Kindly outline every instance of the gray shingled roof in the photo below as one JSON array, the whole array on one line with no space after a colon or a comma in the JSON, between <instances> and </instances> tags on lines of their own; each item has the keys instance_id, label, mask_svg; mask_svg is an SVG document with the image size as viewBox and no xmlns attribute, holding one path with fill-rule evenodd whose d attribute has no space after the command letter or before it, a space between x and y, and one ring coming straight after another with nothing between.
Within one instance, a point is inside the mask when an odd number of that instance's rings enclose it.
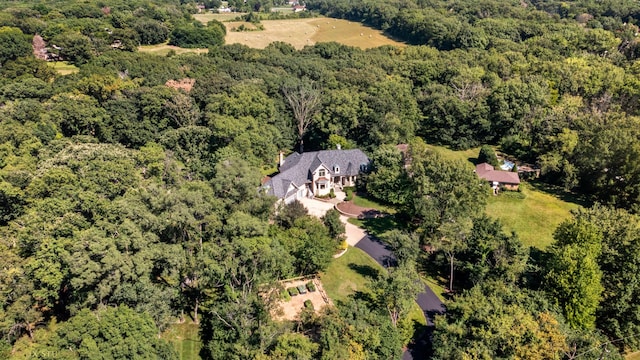
<instances>
[{"instance_id":1,"label":"gray shingled roof","mask_svg":"<svg viewBox=\"0 0 640 360\"><path fill-rule=\"evenodd\" d=\"M280 172L264 184L270 194L280 198L286 198L288 187L292 183L299 188L303 187L306 183L311 181L311 173L322 164L329 169L329 175L333 176L336 175L349 176L358 175L362 164L369 166L370 159L359 149L351 149L349 150L326 150L314 152L308 152L300 154L296 152L286 158L280 168ZM336 166L340 169L340 174L333 173Z\"/></svg>"}]
</instances>

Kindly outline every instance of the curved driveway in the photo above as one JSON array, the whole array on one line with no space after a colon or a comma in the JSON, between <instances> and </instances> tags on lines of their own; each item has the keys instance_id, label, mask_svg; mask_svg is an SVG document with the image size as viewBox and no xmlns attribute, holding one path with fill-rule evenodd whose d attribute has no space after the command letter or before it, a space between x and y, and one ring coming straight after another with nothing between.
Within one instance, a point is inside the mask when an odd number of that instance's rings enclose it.
<instances>
[{"instance_id":1,"label":"curved driveway","mask_svg":"<svg viewBox=\"0 0 640 360\"><path fill-rule=\"evenodd\" d=\"M430 351L431 346L430 337L433 330L433 320L435 315L445 311L444 305L431 289L425 284L424 291L418 294L416 301L424 313L427 320L427 329L403 355L403 360L420 359L426 358ZM341 220L345 223L345 227L348 244L362 250L383 266L387 267L396 263L392 252L380 241L367 233L362 229L352 224L347 222L347 217L341 215ZM331 208L333 208L333 204L311 199L305 199L301 201L309 211L310 215L322 216Z\"/></svg>"},{"instance_id":2,"label":"curved driveway","mask_svg":"<svg viewBox=\"0 0 640 360\"><path fill-rule=\"evenodd\" d=\"M423 291L417 295L416 301L424 313L427 320L427 330L417 338L415 343L403 353L403 360L420 359L426 358L431 351L431 347L430 336L433 330L433 320L435 315L445 312L444 305L431 289L426 284ZM383 243L369 235L366 235L359 240L355 246L365 252L383 266L387 267L394 264L395 260L392 253Z\"/></svg>"}]
</instances>

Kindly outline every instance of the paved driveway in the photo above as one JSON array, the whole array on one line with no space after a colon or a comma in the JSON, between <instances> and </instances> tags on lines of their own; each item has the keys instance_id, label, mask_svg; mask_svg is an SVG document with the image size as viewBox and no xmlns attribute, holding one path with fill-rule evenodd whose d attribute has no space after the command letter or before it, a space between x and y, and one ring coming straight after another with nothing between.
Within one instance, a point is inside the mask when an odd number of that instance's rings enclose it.
<instances>
[{"instance_id":1,"label":"paved driveway","mask_svg":"<svg viewBox=\"0 0 640 360\"><path fill-rule=\"evenodd\" d=\"M334 208L334 204L330 202L326 202L314 199L307 198L303 198L298 200L308 209L309 214L317 217L321 217L325 215L327 211Z\"/></svg>"},{"instance_id":2,"label":"paved driveway","mask_svg":"<svg viewBox=\"0 0 640 360\"><path fill-rule=\"evenodd\" d=\"M308 210L309 214L317 217L321 217L325 215L328 210L333 209L335 204L331 202L326 202L314 199L305 198L300 200L299 200ZM345 225L345 230L347 239L347 243L351 246L355 246L360 240L366 236L365 230L347 222L347 216L341 216L340 219Z\"/></svg>"},{"instance_id":3,"label":"paved driveway","mask_svg":"<svg viewBox=\"0 0 640 360\"><path fill-rule=\"evenodd\" d=\"M403 357L404 360L418 359L424 358L430 351L430 336L433 329L433 323L434 315L445 311L444 305L429 287L425 284L424 291L418 294L416 301L425 314L428 324L428 328L410 349L404 352ZM365 230L347 222L347 216L341 216L341 220L345 223L345 227L348 244L352 246L357 247L364 251L376 261L385 267L391 266L396 262L393 253L381 242L377 239L367 234ZM321 201L313 199L302 199L301 202L308 210L310 214L319 217L323 216L328 210L334 207L333 203Z\"/></svg>"}]
</instances>

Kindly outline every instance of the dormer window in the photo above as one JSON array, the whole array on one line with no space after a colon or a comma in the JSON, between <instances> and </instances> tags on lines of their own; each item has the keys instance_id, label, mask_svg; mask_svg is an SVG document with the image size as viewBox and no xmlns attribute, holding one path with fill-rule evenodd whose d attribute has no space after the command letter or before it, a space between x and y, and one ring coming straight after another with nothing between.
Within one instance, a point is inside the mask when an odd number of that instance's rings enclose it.
<instances>
[{"instance_id":1,"label":"dormer window","mask_svg":"<svg viewBox=\"0 0 640 360\"><path fill-rule=\"evenodd\" d=\"M334 173L336 173L336 174L340 173L340 169L339 166L335 165L337 166L334 166Z\"/></svg>"},{"instance_id":2,"label":"dormer window","mask_svg":"<svg viewBox=\"0 0 640 360\"><path fill-rule=\"evenodd\" d=\"M320 169L318 172L318 176L320 177L324 177L325 175L325 169Z\"/></svg>"}]
</instances>

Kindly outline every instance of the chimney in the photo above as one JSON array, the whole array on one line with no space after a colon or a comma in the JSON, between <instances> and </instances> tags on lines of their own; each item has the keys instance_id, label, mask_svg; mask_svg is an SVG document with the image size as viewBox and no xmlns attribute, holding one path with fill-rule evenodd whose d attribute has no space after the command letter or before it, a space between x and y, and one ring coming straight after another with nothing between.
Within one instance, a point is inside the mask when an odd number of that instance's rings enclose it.
<instances>
[{"instance_id":1,"label":"chimney","mask_svg":"<svg viewBox=\"0 0 640 360\"><path fill-rule=\"evenodd\" d=\"M337 143L339 144L336 144L336 146L337 150L341 150L341 144Z\"/></svg>"},{"instance_id":2,"label":"chimney","mask_svg":"<svg viewBox=\"0 0 640 360\"><path fill-rule=\"evenodd\" d=\"M284 163L284 153L285 152L281 151L279 153L279 166L282 166Z\"/></svg>"}]
</instances>

